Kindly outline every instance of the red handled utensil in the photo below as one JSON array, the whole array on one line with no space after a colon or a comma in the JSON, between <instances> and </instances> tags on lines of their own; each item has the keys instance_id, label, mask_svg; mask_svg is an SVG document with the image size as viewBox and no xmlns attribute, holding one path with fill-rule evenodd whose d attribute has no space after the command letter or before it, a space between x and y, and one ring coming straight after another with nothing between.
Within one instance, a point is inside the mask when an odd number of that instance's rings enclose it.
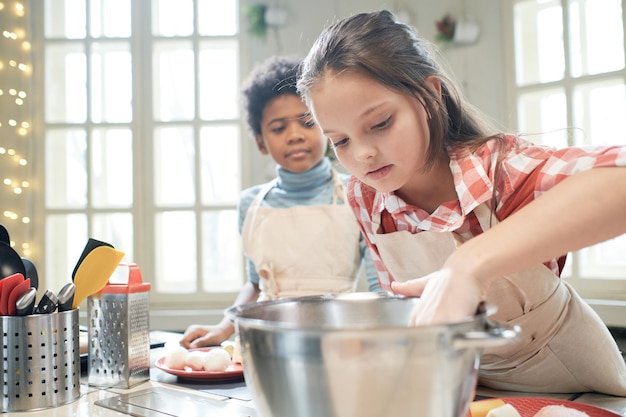
<instances>
[{"instance_id":1,"label":"red handled utensil","mask_svg":"<svg viewBox=\"0 0 626 417\"><path fill-rule=\"evenodd\" d=\"M18 299L19 299L30 290L31 286L31 281L27 278L17 285L13 289L10 293L7 302L7 315L11 316L15 316L17 313L16 304Z\"/></svg>"},{"instance_id":2,"label":"red handled utensil","mask_svg":"<svg viewBox=\"0 0 626 417\"><path fill-rule=\"evenodd\" d=\"M16 273L7 277L2 280L2 289L0 295L0 315L7 316L9 312L8 304L11 291L20 284L24 281L24 276L20 273Z\"/></svg>"}]
</instances>

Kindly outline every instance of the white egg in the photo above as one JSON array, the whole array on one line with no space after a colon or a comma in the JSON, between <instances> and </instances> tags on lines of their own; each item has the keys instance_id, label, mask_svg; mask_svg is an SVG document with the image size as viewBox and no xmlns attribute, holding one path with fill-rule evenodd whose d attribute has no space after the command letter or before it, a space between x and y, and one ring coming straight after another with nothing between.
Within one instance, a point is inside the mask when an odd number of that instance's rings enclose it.
<instances>
[{"instance_id":1,"label":"white egg","mask_svg":"<svg viewBox=\"0 0 626 417\"><path fill-rule=\"evenodd\" d=\"M195 371L199 371L203 370L204 363L205 359L207 353L202 351L192 351L188 353L185 364Z\"/></svg>"},{"instance_id":2,"label":"white egg","mask_svg":"<svg viewBox=\"0 0 626 417\"><path fill-rule=\"evenodd\" d=\"M486 417L521 417L519 413L513 406L509 404L505 404L505 405L495 408L489 411Z\"/></svg>"},{"instance_id":3,"label":"white egg","mask_svg":"<svg viewBox=\"0 0 626 417\"><path fill-rule=\"evenodd\" d=\"M168 368L180 370L184 369L188 353L187 349L181 346L172 346L165 349L165 363Z\"/></svg>"},{"instance_id":4,"label":"white egg","mask_svg":"<svg viewBox=\"0 0 626 417\"><path fill-rule=\"evenodd\" d=\"M210 371L214 372L223 371L231 364L231 359L229 353L225 349L221 348L215 348L210 350L205 354L204 358L203 369L206 371Z\"/></svg>"}]
</instances>

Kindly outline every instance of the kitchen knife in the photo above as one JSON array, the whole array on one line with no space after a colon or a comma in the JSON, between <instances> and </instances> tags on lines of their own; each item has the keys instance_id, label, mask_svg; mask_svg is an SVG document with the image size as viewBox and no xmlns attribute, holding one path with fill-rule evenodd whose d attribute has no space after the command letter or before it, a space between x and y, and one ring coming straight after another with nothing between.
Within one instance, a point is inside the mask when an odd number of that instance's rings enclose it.
<instances>
[{"instance_id":1,"label":"kitchen knife","mask_svg":"<svg viewBox=\"0 0 626 417\"><path fill-rule=\"evenodd\" d=\"M46 314L51 313L56 310L58 302L57 296L51 290L47 289L37 305L34 310L34 314Z\"/></svg>"},{"instance_id":2,"label":"kitchen knife","mask_svg":"<svg viewBox=\"0 0 626 417\"><path fill-rule=\"evenodd\" d=\"M59 292L57 297L58 299L58 312L62 312L67 311L72 309L73 300L75 292L75 284L72 282L68 282L70 283L65 284Z\"/></svg>"},{"instance_id":3,"label":"kitchen knife","mask_svg":"<svg viewBox=\"0 0 626 417\"><path fill-rule=\"evenodd\" d=\"M15 306L16 310L16 316L24 316L28 315L33 314L35 305L36 294L37 290L32 286L27 292L17 299Z\"/></svg>"}]
</instances>

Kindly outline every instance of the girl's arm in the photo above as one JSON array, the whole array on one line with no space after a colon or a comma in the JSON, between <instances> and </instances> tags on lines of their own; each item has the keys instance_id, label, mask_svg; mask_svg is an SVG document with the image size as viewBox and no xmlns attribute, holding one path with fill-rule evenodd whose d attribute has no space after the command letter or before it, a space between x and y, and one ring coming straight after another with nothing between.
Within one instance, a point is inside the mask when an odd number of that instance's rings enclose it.
<instances>
[{"instance_id":1,"label":"girl's arm","mask_svg":"<svg viewBox=\"0 0 626 417\"><path fill-rule=\"evenodd\" d=\"M612 167L594 169L576 174L564 180L526 206L491 229L465 243L450 256L441 270L424 278L401 283L393 283L392 290L405 295L422 295L423 300L415 312L413 320L418 324L455 320L473 315L478 304L483 298L491 282L501 276L520 271L572 251L578 250L626 233L626 167Z\"/></svg>"}]
</instances>

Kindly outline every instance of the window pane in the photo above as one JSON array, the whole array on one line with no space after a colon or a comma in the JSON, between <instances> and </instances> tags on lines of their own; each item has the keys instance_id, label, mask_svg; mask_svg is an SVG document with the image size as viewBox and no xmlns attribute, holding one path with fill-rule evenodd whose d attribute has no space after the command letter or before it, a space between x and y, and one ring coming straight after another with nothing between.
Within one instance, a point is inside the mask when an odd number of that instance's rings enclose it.
<instances>
[{"instance_id":1,"label":"window pane","mask_svg":"<svg viewBox=\"0 0 626 417\"><path fill-rule=\"evenodd\" d=\"M87 114L86 67L86 59L83 46L79 44L67 43L50 45L46 48L45 57L46 62L45 69L45 118L47 122L57 122L82 123L86 121Z\"/></svg>"},{"instance_id":2,"label":"window pane","mask_svg":"<svg viewBox=\"0 0 626 417\"><path fill-rule=\"evenodd\" d=\"M203 237L203 289L210 292L218 292L237 291L241 286L244 278L243 271L243 259L241 254L240 237L238 231L237 214L236 210L205 212L202 217L203 227L202 233Z\"/></svg>"},{"instance_id":3,"label":"window pane","mask_svg":"<svg viewBox=\"0 0 626 417\"><path fill-rule=\"evenodd\" d=\"M131 34L131 21L130 0L90 0L90 10L91 14L90 23L90 31L92 36L96 38L101 37L129 37Z\"/></svg>"},{"instance_id":4,"label":"window pane","mask_svg":"<svg viewBox=\"0 0 626 417\"><path fill-rule=\"evenodd\" d=\"M47 208L81 208L86 207L87 201L86 132L79 129L55 130L49 129L46 135L45 144L45 156L46 160L45 169L46 175L45 200Z\"/></svg>"},{"instance_id":5,"label":"window pane","mask_svg":"<svg viewBox=\"0 0 626 417\"><path fill-rule=\"evenodd\" d=\"M200 47L199 56L199 71L200 79L199 84L200 116L203 120L230 119L236 118L238 107L238 88L239 82L237 74L238 62L238 49L235 41L214 41L210 42L203 42Z\"/></svg>"},{"instance_id":6,"label":"window pane","mask_svg":"<svg viewBox=\"0 0 626 417\"><path fill-rule=\"evenodd\" d=\"M194 212L165 212L156 215L155 235L156 287L156 291L162 293L190 294L197 292L196 235L196 224Z\"/></svg>"},{"instance_id":7,"label":"window pane","mask_svg":"<svg viewBox=\"0 0 626 417\"><path fill-rule=\"evenodd\" d=\"M581 261L580 273L582 278L615 278L624 279L626 268L626 258L624 255L626 247L626 234L591 247L584 249L580 251Z\"/></svg>"},{"instance_id":8,"label":"window pane","mask_svg":"<svg viewBox=\"0 0 626 417\"><path fill-rule=\"evenodd\" d=\"M195 180L195 153L193 131L191 127L167 127L155 129L154 152L155 203L159 206L188 206L194 204L195 200L194 184Z\"/></svg>"},{"instance_id":9,"label":"window pane","mask_svg":"<svg viewBox=\"0 0 626 417\"><path fill-rule=\"evenodd\" d=\"M518 125L519 131L535 143L558 147L564 147L568 145L568 141L567 137L570 132L565 129L567 124L565 94L562 89L555 89L523 94L518 97Z\"/></svg>"},{"instance_id":10,"label":"window pane","mask_svg":"<svg viewBox=\"0 0 626 417\"><path fill-rule=\"evenodd\" d=\"M203 205L219 202L237 202L239 183L239 126L231 126L209 127L201 129L201 162L202 184L202 201Z\"/></svg>"},{"instance_id":11,"label":"window pane","mask_svg":"<svg viewBox=\"0 0 626 417\"><path fill-rule=\"evenodd\" d=\"M152 33L156 36L164 36L168 37L179 36L187 36L192 34L194 29L193 14L193 0L179 0L175 1L169 0L152 0Z\"/></svg>"},{"instance_id":12,"label":"window pane","mask_svg":"<svg viewBox=\"0 0 626 417\"><path fill-rule=\"evenodd\" d=\"M101 208L118 207L131 207L133 200L133 179L132 158L133 154L132 143L132 132L128 129L94 129L91 153L91 167L92 173L91 177L92 197L93 206Z\"/></svg>"},{"instance_id":13,"label":"window pane","mask_svg":"<svg viewBox=\"0 0 626 417\"><path fill-rule=\"evenodd\" d=\"M44 32L46 38L60 38L77 39L84 38L86 33L86 0L45 0L44 7L44 23L45 27Z\"/></svg>"},{"instance_id":14,"label":"window pane","mask_svg":"<svg viewBox=\"0 0 626 417\"><path fill-rule=\"evenodd\" d=\"M122 262L131 262L134 260L133 247L133 216L129 213L108 213L104 214L97 214L93 216L92 231L92 237L111 244L117 249L125 253Z\"/></svg>"},{"instance_id":15,"label":"window pane","mask_svg":"<svg viewBox=\"0 0 626 417\"><path fill-rule=\"evenodd\" d=\"M237 7L238 1L234 0L223 0L219 1L211 0L198 0L198 32L202 35L224 36L235 35L238 30L238 11Z\"/></svg>"},{"instance_id":16,"label":"window pane","mask_svg":"<svg viewBox=\"0 0 626 417\"><path fill-rule=\"evenodd\" d=\"M97 123L104 122L130 122L132 118L132 75L131 56L128 43L93 43L91 58L92 88L91 94L92 112L92 120Z\"/></svg>"},{"instance_id":17,"label":"window pane","mask_svg":"<svg viewBox=\"0 0 626 417\"><path fill-rule=\"evenodd\" d=\"M514 7L514 22L516 78L517 85L525 85L562 79L564 75L565 68L563 36L562 9L560 5L560 0L527 0L517 3Z\"/></svg>"},{"instance_id":18,"label":"window pane","mask_svg":"<svg viewBox=\"0 0 626 417\"><path fill-rule=\"evenodd\" d=\"M155 44L153 60L154 84L153 89L154 101L153 108L155 120L165 121L178 120L191 120L194 115L194 55L191 42L159 42Z\"/></svg>"},{"instance_id":19,"label":"window pane","mask_svg":"<svg viewBox=\"0 0 626 417\"><path fill-rule=\"evenodd\" d=\"M87 216L84 214L79 214L61 215L51 214L46 217L46 239L44 248L46 260L45 265L45 271L38 270L39 279L46 279L40 282L40 288L49 288L55 291L61 288L71 279L71 274L79 258L88 239L87 224Z\"/></svg>"},{"instance_id":20,"label":"window pane","mask_svg":"<svg viewBox=\"0 0 626 417\"><path fill-rule=\"evenodd\" d=\"M583 75L604 73L624 68L624 43L621 0L569 0L570 18L572 75L577 77Z\"/></svg>"},{"instance_id":21,"label":"window pane","mask_svg":"<svg viewBox=\"0 0 626 417\"><path fill-rule=\"evenodd\" d=\"M626 86L623 80L611 80L580 85L574 89L574 115L576 127L581 128L584 133L575 145L626 145Z\"/></svg>"}]
</instances>

